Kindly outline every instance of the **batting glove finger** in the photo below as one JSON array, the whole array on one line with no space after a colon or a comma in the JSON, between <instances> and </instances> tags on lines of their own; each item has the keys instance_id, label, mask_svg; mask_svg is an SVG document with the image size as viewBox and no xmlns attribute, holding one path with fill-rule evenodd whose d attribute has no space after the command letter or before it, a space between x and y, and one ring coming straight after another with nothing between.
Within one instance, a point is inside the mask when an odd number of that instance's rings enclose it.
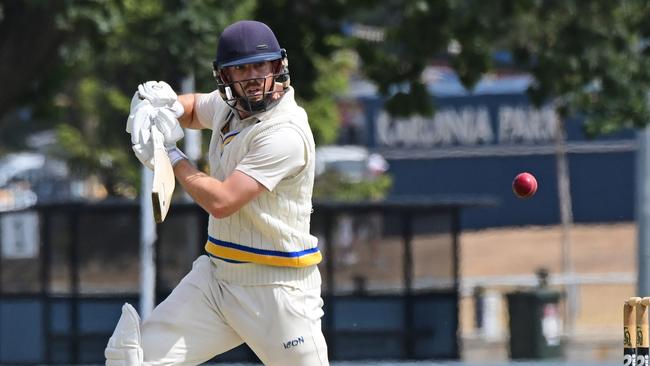
<instances>
[{"instance_id":1,"label":"batting glove finger","mask_svg":"<svg viewBox=\"0 0 650 366\"><path fill-rule=\"evenodd\" d=\"M143 108L153 110L153 108L148 100L144 99L140 99L137 91L132 98L131 103L130 111L127 119L126 130L129 134L133 132L133 128L135 116L137 112Z\"/></svg>"},{"instance_id":2,"label":"batting glove finger","mask_svg":"<svg viewBox=\"0 0 650 366\"><path fill-rule=\"evenodd\" d=\"M163 81L148 81L138 86L138 93L141 98L149 100L154 107L163 107L165 106L170 107L177 101L178 97L169 84Z\"/></svg>"},{"instance_id":3,"label":"batting glove finger","mask_svg":"<svg viewBox=\"0 0 650 366\"><path fill-rule=\"evenodd\" d=\"M168 108L161 108L156 111L157 112L154 121L155 124L163 135L165 139L164 143L167 145L175 145L177 141L183 138L184 134L183 130L174 114L172 110Z\"/></svg>"},{"instance_id":4,"label":"batting glove finger","mask_svg":"<svg viewBox=\"0 0 650 366\"><path fill-rule=\"evenodd\" d=\"M150 133L150 129L153 122L152 119L156 112L154 108L150 106L146 106L139 109L135 114L132 121L131 143L136 144L145 142L146 143L149 139Z\"/></svg>"},{"instance_id":5,"label":"batting glove finger","mask_svg":"<svg viewBox=\"0 0 650 366\"><path fill-rule=\"evenodd\" d=\"M184 112L184 107L178 100L174 102L170 108L176 118L180 118L183 116Z\"/></svg>"},{"instance_id":6,"label":"batting glove finger","mask_svg":"<svg viewBox=\"0 0 650 366\"><path fill-rule=\"evenodd\" d=\"M153 170L153 156L154 158L153 150L153 146L152 142L147 144L136 144L132 145L132 149L134 152L138 160L145 166L152 170Z\"/></svg>"}]
</instances>

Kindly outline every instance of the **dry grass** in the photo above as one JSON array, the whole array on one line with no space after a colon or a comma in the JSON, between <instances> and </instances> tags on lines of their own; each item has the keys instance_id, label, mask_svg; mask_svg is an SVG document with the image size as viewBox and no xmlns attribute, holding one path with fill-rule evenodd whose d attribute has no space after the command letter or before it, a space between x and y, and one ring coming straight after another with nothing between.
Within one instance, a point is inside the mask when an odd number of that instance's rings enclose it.
<instances>
[{"instance_id":1,"label":"dry grass","mask_svg":"<svg viewBox=\"0 0 650 366\"><path fill-rule=\"evenodd\" d=\"M461 233L461 272L463 276L507 275L516 274L532 274L538 267L546 267L552 272L559 272L561 268L561 253L562 231L560 226L540 227L533 226L520 228L491 229ZM576 272L581 273L629 272L636 272L635 252L636 248L636 228L633 223L605 225L574 225L570 231L570 240L571 258Z\"/></svg>"},{"instance_id":2,"label":"dry grass","mask_svg":"<svg viewBox=\"0 0 650 366\"><path fill-rule=\"evenodd\" d=\"M531 275L537 268L544 267L550 270L552 274L561 272L561 252L562 232L560 226L492 229L462 233L461 239L461 273L463 278L487 276ZM605 225L574 225L570 231L570 240L571 258L575 272L579 274L608 273L621 273L636 274L636 249L637 235L636 226L632 223ZM626 284L622 280L620 284L598 284L579 286L575 330L575 334L618 337L622 320L621 301L634 294L634 284ZM473 329L473 306L471 298L464 298L461 305L461 317L463 334L470 333ZM505 330L507 318L505 301L499 316ZM501 288L496 290L505 292L512 289Z\"/></svg>"}]
</instances>

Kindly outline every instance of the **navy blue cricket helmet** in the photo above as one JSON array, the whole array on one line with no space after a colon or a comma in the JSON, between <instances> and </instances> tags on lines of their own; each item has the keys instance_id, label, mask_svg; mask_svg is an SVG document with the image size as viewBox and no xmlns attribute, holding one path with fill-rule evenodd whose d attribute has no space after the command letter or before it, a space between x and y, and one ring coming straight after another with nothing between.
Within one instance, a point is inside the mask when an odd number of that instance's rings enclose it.
<instances>
[{"instance_id":1,"label":"navy blue cricket helmet","mask_svg":"<svg viewBox=\"0 0 650 366\"><path fill-rule=\"evenodd\" d=\"M218 88L222 97L230 107L249 112L257 112L266 110L269 106L269 102L273 86L264 85L265 97L260 101L252 101L246 96L238 95L232 86L236 83L246 81L231 81L223 71L225 68L268 61L278 61L274 66L274 82L282 84L285 91L289 85L289 76L287 54L285 50L281 48L272 30L265 23L249 20L243 20L226 27L219 38L216 57L213 63L213 74L217 82Z\"/></svg>"}]
</instances>

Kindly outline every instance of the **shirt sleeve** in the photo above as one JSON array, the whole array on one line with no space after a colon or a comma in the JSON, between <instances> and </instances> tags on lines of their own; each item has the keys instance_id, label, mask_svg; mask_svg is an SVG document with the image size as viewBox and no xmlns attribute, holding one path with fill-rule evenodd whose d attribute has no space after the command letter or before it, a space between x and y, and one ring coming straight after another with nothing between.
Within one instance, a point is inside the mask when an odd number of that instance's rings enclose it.
<instances>
[{"instance_id":1,"label":"shirt sleeve","mask_svg":"<svg viewBox=\"0 0 650 366\"><path fill-rule=\"evenodd\" d=\"M286 177L292 177L299 173L306 162L305 145L299 132L289 127L284 127L270 133L256 136L251 142L248 153L237 166L236 169L246 174L254 179L271 191L275 188L280 181Z\"/></svg>"},{"instance_id":2,"label":"shirt sleeve","mask_svg":"<svg viewBox=\"0 0 650 366\"><path fill-rule=\"evenodd\" d=\"M213 124L214 118L217 113L221 107L221 104L224 104L217 90L216 90L208 94L198 94L196 100L195 99L194 111L200 123L205 127L210 129L214 128Z\"/></svg>"}]
</instances>

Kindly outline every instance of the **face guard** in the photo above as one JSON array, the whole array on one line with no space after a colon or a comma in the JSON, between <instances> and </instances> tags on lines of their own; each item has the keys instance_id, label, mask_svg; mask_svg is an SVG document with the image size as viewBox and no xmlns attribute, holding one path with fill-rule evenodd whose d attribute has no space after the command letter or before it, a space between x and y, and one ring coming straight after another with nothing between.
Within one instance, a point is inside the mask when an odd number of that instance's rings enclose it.
<instances>
[{"instance_id":1,"label":"face guard","mask_svg":"<svg viewBox=\"0 0 650 366\"><path fill-rule=\"evenodd\" d=\"M228 26L219 37L216 59L213 63L213 74L216 80L222 98L233 109L250 114L267 110L276 99L273 93L284 93L289 86L289 76L287 56L286 51L281 48L273 32L265 23L249 20L243 20ZM273 62L273 77L234 81L229 79L229 75L225 69L229 67L260 63L263 62ZM254 84L255 93L250 93L245 90L252 88L250 84ZM276 88L276 83L282 84L282 88Z\"/></svg>"},{"instance_id":2,"label":"face guard","mask_svg":"<svg viewBox=\"0 0 650 366\"><path fill-rule=\"evenodd\" d=\"M275 71L271 77L265 77L231 81L225 71L225 67L218 68L216 61L213 65L213 74L217 83L218 89L223 100L232 108L238 111L250 114L266 111L275 104L278 99L273 98L273 93L284 93L289 87L290 81L286 51L282 50L282 58L273 62ZM249 94L246 91L252 89L256 89L262 91ZM280 84L282 88L276 88L276 84ZM245 95L240 95L242 90Z\"/></svg>"}]
</instances>

